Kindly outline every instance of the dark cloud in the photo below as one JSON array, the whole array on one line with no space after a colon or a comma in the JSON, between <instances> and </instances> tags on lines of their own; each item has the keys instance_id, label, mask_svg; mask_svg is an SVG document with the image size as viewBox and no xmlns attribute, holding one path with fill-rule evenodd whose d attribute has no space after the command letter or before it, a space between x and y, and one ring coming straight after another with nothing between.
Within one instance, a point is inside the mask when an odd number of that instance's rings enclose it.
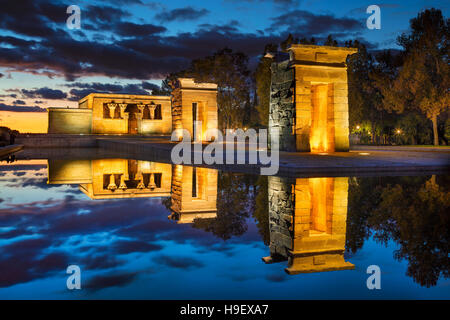
<instances>
[{"instance_id":1,"label":"dark cloud","mask_svg":"<svg viewBox=\"0 0 450 320\"><path fill-rule=\"evenodd\" d=\"M51 244L51 239L37 238L35 239L30 239L19 241L17 241L9 245L3 247L2 250L4 252L14 252L15 254L24 253L29 254L33 254L33 255L38 251L43 249L47 247Z\"/></svg>"},{"instance_id":2,"label":"dark cloud","mask_svg":"<svg viewBox=\"0 0 450 320\"><path fill-rule=\"evenodd\" d=\"M50 1L21 0L19 5L14 1L2 2L2 8L0 12L0 28L12 31L16 33L31 36L45 37L54 35L57 31L51 26L51 22L63 22L67 17L66 11L67 5L50 3Z\"/></svg>"},{"instance_id":3,"label":"dark cloud","mask_svg":"<svg viewBox=\"0 0 450 320\"><path fill-rule=\"evenodd\" d=\"M0 270L3 272L0 272L0 288L4 287L8 287L17 284L27 282L33 280L33 275L32 271L33 267L33 259L26 255L15 254L15 255L0 260Z\"/></svg>"},{"instance_id":4,"label":"dark cloud","mask_svg":"<svg viewBox=\"0 0 450 320\"><path fill-rule=\"evenodd\" d=\"M12 103L15 105L26 105L26 102L22 100L14 100Z\"/></svg>"},{"instance_id":5,"label":"dark cloud","mask_svg":"<svg viewBox=\"0 0 450 320\"><path fill-rule=\"evenodd\" d=\"M270 274L266 276L266 279L271 282L282 282L288 280L288 275L285 273L277 273L275 274Z\"/></svg>"},{"instance_id":6,"label":"dark cloud","mask_svg":"<svg viewBox=\"0 0 450 320\"><path fill-rule=\"evenodd\" d=\"M342 32L344 36L349 36L353 33L354 35L363 30L364 26L362 21L351 18L338 18L331 14L315 14L311 12L303 10L294 10L275 17L271 25L267 30L270 31L274 31L282 29L289 30L295 30L301 33L301 36L311 37L312 36L317 37L326 36L331 33Z\"/></svg>"},{"instance_id":7,"label":"dark cloud","mask_svg":"<svg viewBox=\"0 0 450 320\"><path fill-rule=\"evenodd\" d=\"M34 89L32 90L22 89L21 92L25 97L30 98L34 98L53 99L64 99L67 97L67 93L57 89L51 89L47 87L42 87L44 88Z\"/></svg>"},{"instance_id":8,"label":"dark cloud","mask_svg":"<svg viewBox=\"0 0 450 320\"><path fill-rule=\"evenodd\" d=\"M3 103L0 103L0 111L4 111L23 112L46 112L46 109L38 106L21 106L11 105L7 105Z\"/></svg>"},{"instance_id":9,"label":"dark cloud","mask_svg":"<svg viewBox=\"0 0 450 320\"><path fill-rule=\"evenodd\" d=\"M115 29L116 33L122 36L129 37L134 37L149 36L154 34L158 34L166 31L167 29L164 27L151 24L138 24L126 22L115 24Z\"/></svg>"},{"instance_id":10,"label":"dark cloud","mask_svg":"<svg viewBox=\"0 0 450 320\"><path fill-rule=\"evenodd\" d=\"M72 89L70 90L70 94L71 96L69 98L70 101L78 101L84 97L85 97L90 94L96 92L95 90L91 89Z\"/></svg>"},{"instance_id":11,"label":"dark cloud","mask_svg":"<svg viewBox=\"0 0 450 320\"><path fill-rule=\"evenodd\" d=\"M174 268L180 269L184 269L197 268L203 267L203 263L195 259L189 257L175 256L176 257L170 256L162 255L155 258L155 262L159 263L159 264Z\"/></svg>"},{"instance_id":12,"label":"dark cloud","mask_svg":"<svg viewBox=\"0 0 450 320\"><path fill-rule=\"evenodd\" d=\"M153 244L142 241L121 240L123 241L116 241L113 246L113 248L117 253L122 254L126 254L136 252L144 252L157 251L162 249L163 247L161 245Z\"/></svg>"},{"instance_id":13,"label":"dark cloud","mask_svg":"<svg viewBox=\"0 0 450 320\"><path fill-rule=\"evenodd\" d=\"M142 83L142 88L146 90L159 90L160 88L159 86L153 83L148 82L144 81Z\"/></svg>"},{"instance_id":14,"label":"dark cloud","mask_svg":"<svg viewBox=\"0 0 450 320\"><path fill-rule=\"evenodd\" d=\"M68 259L66 255L62 253L57 252L53 252L36 261L35 270L33 270L37 273L41 273L43 272L48 273L48 272L56 270L60 271L66 269L68 265Z\"/></svg>"},{"instance_id":15,"label":"dark cloud","mask_svg":"<svg viewBox=\"0 0 450 320\"><path fill-rule=\"evenodd\" d=\"M138 274L136 272L132 273L128 273L116 274L97 276L90 279L84 287L92 291L97 291L105 288L114 287L121 287L129 284L134 281Z\"/></svg>"},{"instance_id":16,"label":"dark cloud","mask_svg":"<svg viewBox=\"0 0 450 320\"><path fill-rule=\"evenodd\" d=\"M13 93L14 94L1 94L0 97L15 98L13 99L17 98L17 94ZM7 89L4 91L17 91L19 90L11 89Z\"/></svg>"},{"instance_id":17,"label":"dark cloud","mask_svg":"<svg viewBox=\"0 0 450 320\"><path fill-rule=\"evenodd\" d=\"M132 15L122 7L118 8L110 6L101 6L91 5L86 7L81 8L83 17L82 20L86 19L92 24L97 26L112 27L115 23L119 22L122 18L126 18Z\"/></svg>"},{"instance_id":18,"label":"dark cloud","mask_svg":"<svg viewBox=\"0 0 450 320\"><path fill-rule=\"evenodd\" d=\"M20 46L18 47L24 46L28 46L37 44L37 42L33 40L26 40L15 37L9 36L0 36L0 44L5 44L15 46Z\"/></svg>"},{"instance_id":19,"label":"dark cloud","mask_svg":"<svg viewBox=\"0 0 450 320\"><path fill-rule=\"evenodd\" d=\"M69 91L70 95L69 100L77 101L91 93L121 93L125 94L148 95L150 92L146 90L152 90L159 89L159 86L153 84L148 82L143 82L140 84L127 84L123 85L115 83L114 84L108 83L100 83L96 82L92 83L85 83L75 82L67 85L67 86L73 88Z\"/></svg>"},{"instance_id":20,"label":"dark cloud","mask_svg":"<svg viewBox=\"0 0 450 320\"><path fill-rule=\"evenodd\" d=\"M297 31L309 37L314 36L318 39L331 33L342 37L349 36L348 32L353 32L352 37L362 28L362 22L349 18L338 18L328 14L316 15L308 11L296 10L274 18L272 26L265 32L246 33L239 30L239 21L231 21L225 25L213 24L201 24L196 31L169 35L164 34L167 27L155 24L142 24L128 21L131 15L126 9L104 5L93 5L82 8L82 29L77 31L66 29L64 23L54 23L61 20L58 6L44 5L47 1L41 0L38 5L33 3L27 11L27 15L45 15L45 17L32 17L30 21L39 20L45 28L50 28L53 32L33 32L37 35L31 40L26 40L20 36L0 36L0 47L0 66L7 67L13 70L49 76L65 76L67 80L73 81L80 76L92 76L99 75L122 78L147 80L164 78L168 73L179 71L189 66L191 60L203 57L225 47L246 53L252 62L261 53L267 43L278 43L286 37L289 31ZM186 7L160 13L156 18L166 21L196 19L208 13L206 9L197 9ZM9 22L1 22L7 29L22 35L29 35L29 31L20 31L19 26L23 18L17 10L9 8L0 15ZM75 100L91 92L92 88L71 87L70 99ZM87 29L90 34L89 38L85 33ZM141 88L137 90L152 90L145 88Z\"/></svg>"},{"instance_id":21,"label":"dark cloud","mask_svg":"<svg viewBox=\"0 0 450 320\"><path fill-rule=\"evenodd\" d=\"M164 22L168 22L178 20L176 21L196 20L206 15L210 12L205 9L195 9L189 6L184 8L179 8L168 11L161 12L155 16L155 19Z\"/></svg>"},{"instance_id":22,"label":"dark cloud","mask_svg":"<svg viewBox=\"0 0 450 320\"><path fill-rule=\"evenodd\" d=\"M108 269L116 267L121 265L125 263L125 261L117 259L116 257L110 254L93 255L89 254L81 260L82 266L83 264L83 269L92 270L104 269Z\"/></svg>"}]
</instances>

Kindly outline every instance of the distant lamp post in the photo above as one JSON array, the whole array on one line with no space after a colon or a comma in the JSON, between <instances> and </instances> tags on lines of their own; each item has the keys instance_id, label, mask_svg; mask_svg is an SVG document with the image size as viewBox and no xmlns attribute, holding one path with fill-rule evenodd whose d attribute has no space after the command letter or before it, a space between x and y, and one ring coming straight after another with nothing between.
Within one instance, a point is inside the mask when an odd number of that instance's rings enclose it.
<instances>
[{"instance_id":1,"label":"distant lamp post","mask_svg":"<svg viewBox=\"0 0 450 320\"><path fill-rule=\"evenodd\" d=\"M401 130L399 129L397 129L396 132L397 134L401 134Z\"/></svg>"},{"instance_id":2,"label":"distant lamp post","mask_svg":"<svg viewBox=\"0 0 450 320\"><path fill-rule=\"evenodd\" d=\"M357 124L356 129L359 130L360 128L359 124L358 126Z\"/></svg>"}]
</instances>

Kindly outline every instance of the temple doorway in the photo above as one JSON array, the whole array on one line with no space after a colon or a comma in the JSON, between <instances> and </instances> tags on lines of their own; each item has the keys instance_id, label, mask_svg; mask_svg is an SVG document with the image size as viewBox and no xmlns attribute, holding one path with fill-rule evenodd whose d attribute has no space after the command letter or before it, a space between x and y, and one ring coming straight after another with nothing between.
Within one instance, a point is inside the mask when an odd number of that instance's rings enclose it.
<instances>
[{"instance_id":1,"label":"temple doorway","mask_svg":"<svg viewBox=\"0 0 450 320\"><path fill-rule=\"evenodd\" d=\"M310 140L310 144L311 152L334 152L334 117L333 102L330 93L332 85L326 84L311 85L311 95L312 117Z\"/></svg>"},{"instance_id":2,"label":"temple doorway","mask_svg":"<svg viewBox=\"0 0 450 320\"><path fill-rule=\"evenodd\" d=\"M138 121L137 114L139 111L136 104L128 104L127 109L126 107L125 112L129 114L128 121L128 134L137 134L138 132Z\"/></svg>"}]
</instances>

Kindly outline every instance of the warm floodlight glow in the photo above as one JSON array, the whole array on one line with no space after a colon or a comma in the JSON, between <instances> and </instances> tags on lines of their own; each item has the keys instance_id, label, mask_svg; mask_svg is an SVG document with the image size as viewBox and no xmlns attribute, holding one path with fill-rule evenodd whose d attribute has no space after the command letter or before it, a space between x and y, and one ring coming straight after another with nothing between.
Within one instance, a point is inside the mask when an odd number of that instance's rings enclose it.
<instances>
[{"instance_id":1,"label":"warm floodlight glow","mask_svg":"<svg viewBox=\"0 0 450 320\"><path fill-rule=\"evenodd\" d=\"M399 129L397 129L396 132L397 134L401 134L401 130Z\"/></svg>"},{"instance_id":2,"label":"warm floodlight glow","mask_svg":"<svg viewBox=\"0 0 450 320\"><path fill-rule=\"evenodd\" d=\"M360 128L359 124L358 126L357 124L356 129L359 130Z\"/></svg>"},{"instance_id":3,"label":"warm floodlight glow","mask_svg":"<svg viewBox=\"0 0 450 320\"><path fill-rule=\"evenodd\" d=\"M311 152L323 152L334 151L334 140L329 131L330 120L328 118L329 108L333 108L328 103L328 85L315 85L312 89L312 105L313 109L310 139L310 144Z\"/></svg>"},{"instance_id":4,"label":"warm floodlight glow","mask_svg":"<svg viewBox=\"0 0 450 320\"><path fill-rule=\"evenodd\" d=\"M370 153L364 152L360 152L359 155L370 155Z\"/></svg>"},{"instance_id":5,"label":"warm floodlight glow","mask_svg":"<svg viewBox=\"0 0 450 320\"><path fill-rule=\"evenodd\" d=\"M311 201L310 205L311 207L310 226L311 228L310 233L321 232L319 233L327 232L327 221L331 221L330 216L332 215L332 211L329 204L326 203L330 201L328 197L329 195L332 200L332 194L333 178L309 178L309 186L311 197Z\"/></svg>"}]
</instances>

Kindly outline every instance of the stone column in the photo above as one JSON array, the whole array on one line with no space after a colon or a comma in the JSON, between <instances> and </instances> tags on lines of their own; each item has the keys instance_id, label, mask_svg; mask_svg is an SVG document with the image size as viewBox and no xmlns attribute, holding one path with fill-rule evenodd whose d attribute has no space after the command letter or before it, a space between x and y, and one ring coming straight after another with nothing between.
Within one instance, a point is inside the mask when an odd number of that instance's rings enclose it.
<instances>
[{"instance_id":1,"label":"stone column","mask_svg":"<svg viewBox=\"0 0 450 320\"><path fill-rule=\"evenodd\" d=\"M120 105L119 103L120 111L120 115L123 120L125 117L125 113L126 107L129 105L126 103L121 103Z\"/></svg>"},{"instance_id":2,"label":"stone column","mask_svg":"<svg viewBox=\"0 0 450 320\"><path fill-rule=\"evenodd\" d=\"M153 102L149 105L148 106L150 113L150 119L155 119L155 112L156 106Z\"/></svg>"},{"instance_id":3,"label":"stone column","mask_svg":"<svg viewBox=\"0 0 450 320\"><path fill-rule=\"evenodd\" d=\"M114 117L115 109L117 106L117 104L115 103L108 103L107 105L109 109L110 118L113 119Z\"/></svg>"},{"instance_id":4,"label":"stone column","mask_svg":"<svg viewBox=\"0 0 450 320\"><path fill-rule=\"evenodd\" d=\"M143 113L143 109L144 111L145 104L141 103L139 103L138 105L137 103L137 107L139 111L139 112L142 116Z\"/></svg>"},{"instance_id":5,"label":"stone column","mask_svg":"<svg viewBox=\"0 0 450 320\"><path fill-rule=\"evenodd\" d=\"M143 111L145 107L145 105L141 103L140 102L137 106L139 111L140 112L136 113L137 123L137 130L139 134L142 133L142 127L141 129L143 116Z\"/></svg>"},{"instance_id":6,"label":"stone column","mask_svg":"<svg viewBox=\"0 0 450 320\"><path fill-rule=\"evenodd\" d=\"M150 174L149 183L147 187L152 190L156 188L157 187L155 183L154 176L154 174L152 173Z\"/></svg>"},{"instance_id":7,"label":"stone column","mask_svg":"<svg viewBox=\"0 0 450 320\"><path fill-rule=\"evenodd\" d=\"M129 129L129 121L128 123L129 116L129 112L123 112L123 118L125 122L125 132L128 133Z\"/></svg>"},{"instance_id":8,"label":"stone column","mask_svg":"<svg viewBox=\"0 0 450 320\"><path fill-rule=\"evenodd\" d=\"M127 189L127 187L125 183L125 175L123 174L121 174L120 178L120 182L119 189L123 190Z\"/></svg>"},{"instance_id":9,"label":"stone column","mask_svg":"<svg viewBox=\"0 0 450 320\"><path fill-rule=\"evenodd\" d=\"M107 189L113 191L117 189L117 186L115 182L115 178L114 174L110 174L110 181L107 187Z\"/></svg>"},{"instance_id":10,"label":"stone column","mask_svg":"<svg viewBox=\"0 0 450 320\"><path fill-rule=\"evenodd\" d=\"M137 173L135 177L135 179L139 181L139 182L136 188L139 189L144 189L145 187L143 180L143 176L142 173Z\"/></svg>"}]
</instances>

